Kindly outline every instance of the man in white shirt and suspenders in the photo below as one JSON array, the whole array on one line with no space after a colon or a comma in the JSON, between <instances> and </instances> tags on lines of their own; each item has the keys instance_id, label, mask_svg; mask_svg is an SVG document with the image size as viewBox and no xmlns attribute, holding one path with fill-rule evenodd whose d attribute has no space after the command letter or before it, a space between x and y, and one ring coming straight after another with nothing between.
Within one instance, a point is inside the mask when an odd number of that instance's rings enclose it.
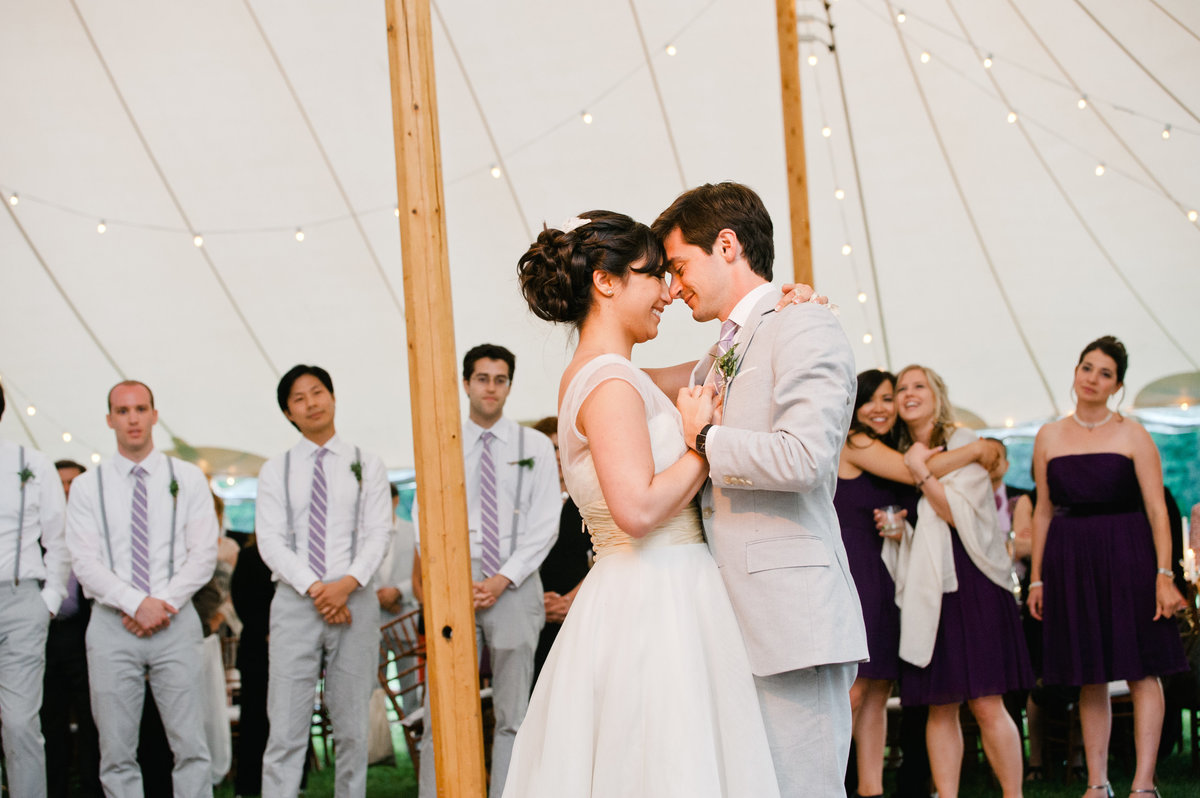
<instances>
[{"instance_id":1,"label":"man in white shirt and suspenders","mask_svg":"<svg viewBox=\"0 0 1200 798\"><path fill-rule=\"evenodd\" d=\"M561 505L556 455L549 437L502 416L515 368L515 357L508 349L490 343L473 347L463 359L463 384L469 403L469 415L463 426L464 462L478 641L489 647L495 726L493 737L489 796L499 798L503 790L515 735L525 715L532 685L534 655L545 617L542 586L538 570L557 538ZM420 755L420 797L431 798L436 792L432 734L422 736Z\"/></svg>"},{"instance_id":2,"label":"man in white shirt and suspenders","mask_svg":"<svg viewBox=\"0 0 1200 798\"><path fill-rule=\"evenodd\" d=\"M0 596L0 715L10 794L16 798L41 798L46 795L45 757L39 715L42 697L46 642L49 622L64 598L69 564L63 533L64 501L60 482L51 461L41 452L0 439ZM0 388L0 418L5 410L4 392ZM38 543L45 547L44 557Z\"/></svg>"},{"instance_id":3,"label":"man in white shirt and suspenders","mask_svg":"<svg viewBox=\"0 0 1200 798\"><path fill-rule=\"evenodd\" d=\"M144 790L136 756L147 677L174 757L172 776L176 798L211 797L210 759L202 729L203 715L199 689L202 633L191 599L196 590L211 579L215 567L219 531L208 480L198 467L155 451L152 430L157 421L153 395L144 383L124 380L109 391L107 423L115 432L118 454L74 480L67 509L67 539L77 580L94 602L86 637L92 709L101 743L101 782L108 797L140 798Z\"/></svg>"},{"instance_id":4,"label":"man in white shirt and suspenders","mask_svg":"<svg viewBox=\"0 0 1200 798\"><path fill-rule=\"evenodd\" d=\"M361 798L365 795L369 699L376 680L379 645L379 610L372 580L388 544L390 503L387 476L382 460L339 438L334 425L336 403L330 375L318 366L298 365L284 375L276 391L281 412L304 436L292 449L269 460L260 471L256 507L256 532L260 553L277 582L270 615L268 706L270 733L263 761L262 793L265 798L293 798L299 789L307 746L316 684L324 661L325 695L336 741L336 797Z\"/></svg>"}]
</instances>

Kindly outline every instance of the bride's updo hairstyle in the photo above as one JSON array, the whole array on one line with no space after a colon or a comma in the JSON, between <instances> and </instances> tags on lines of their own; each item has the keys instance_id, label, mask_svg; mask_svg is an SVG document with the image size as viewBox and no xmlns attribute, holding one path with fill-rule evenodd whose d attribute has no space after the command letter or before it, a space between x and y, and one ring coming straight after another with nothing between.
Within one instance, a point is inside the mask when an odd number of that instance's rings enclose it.
<instances>
[{"instance_id":1,"label":"bride's updo hairstyle","mask_svg":"<svg viewBox=\"0 0 1200 798\"><path fill-rule=\"evenodd\" d=\"M654 277L662 277L667 271L665 253L661 243L648 227L623 214L600 210L584 212L572 222L587 221L567 231L546 227L518 262L518 275L523 295L533 313L543 320L571 324L578 328L589 312L592 302L593 271L601 270L621 279L632 271Z\"/></svg>"}]
</instances>

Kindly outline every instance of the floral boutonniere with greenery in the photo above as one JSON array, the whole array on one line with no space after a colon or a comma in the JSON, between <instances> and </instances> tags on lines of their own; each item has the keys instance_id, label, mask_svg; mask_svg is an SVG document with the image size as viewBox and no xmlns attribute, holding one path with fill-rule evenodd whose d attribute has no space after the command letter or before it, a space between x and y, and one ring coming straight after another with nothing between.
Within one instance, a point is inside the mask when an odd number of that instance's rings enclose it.
<instances>
[{"instance_id":1,"label":"floral boutonniere with greenery","mask_svg":"<svg viewBox=\"0 0 1200 798\"><path fill-rule=\"evenodd\" d=\"M350 469L354 475L358 483L361 485L363 477L362 475L363 467L361 460L356 460L350 464Z\"/></svg>"},{"instance_id":2,"label":"floral boutonniere with greenery","mask_svg":"<svg viewBox=\"0 0 1200 798\"><path fill-rule=\"evenodd\" d=\"M172 479L169 484L169 489L170 493L173 498L177 498L179 491L180 487L178 482L176 479Z\"/></svg>"},{"instance_id":3,"label":"floral boutonniere with greenery","mask_svg":"<svg viewBox=\"0 0 1200 798\"><path fill-rule=\"evenodd\" d=\"M516 465L523 468L532 469L535 463L535 457L529 457L513 461L509 461L508 465Z\"/></svg>"},{"instance_id":4,"label":"floral boutonniere with greenery","mask_svg":"<svg viewBox=\"0 0 1200 798\"><path fill-rule=\"evenodd\" d=\"M739 363L739 359L736 353L739 344L734 344L722 355L716 361L716 368L722 375L727 384L736 375Z\"/></svg>"},{"instance_id":5,"label":"floral boutonniere with greenery","mask_svg":"<svg viewBox=\"0 0 1200 798\"><path fill-rule=\"evenodd\" d=\"M23 486L35 477L34 472L28 467L23 467L18 473L21 485Z\"/></svg>"}]
</instances>

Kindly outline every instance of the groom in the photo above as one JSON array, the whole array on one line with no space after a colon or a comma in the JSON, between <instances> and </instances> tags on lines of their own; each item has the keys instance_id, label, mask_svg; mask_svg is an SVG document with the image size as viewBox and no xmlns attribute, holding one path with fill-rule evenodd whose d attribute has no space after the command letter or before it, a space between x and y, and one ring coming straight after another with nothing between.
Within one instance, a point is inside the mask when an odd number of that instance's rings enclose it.
<instances>
[{"instance_id":1,"label":"groom","mask_svg":"<svg viewBox=\"0 0 1200 798\"><path fill-rule=\"evenodd\" d=\"M859 599L851 577L833 502L839 455L850 420L856 384L853 357L845 335L828 307L808 303L775 311L782 292L770 284L774 254L772 222L759 196L745 185L728 183L702 185L680 196L652 225L665 247L671 273L671 296L685 300L697 321L722 320L721 341L691 372L691 387L678 392L686 442L709 460L710 479L700 496L705 533L728 590L746 644L782 796L841 796L852 726L849 691L867 647ZM702 424L718 393L724 394L719 424Z\"/></svg>"}]
</instances>

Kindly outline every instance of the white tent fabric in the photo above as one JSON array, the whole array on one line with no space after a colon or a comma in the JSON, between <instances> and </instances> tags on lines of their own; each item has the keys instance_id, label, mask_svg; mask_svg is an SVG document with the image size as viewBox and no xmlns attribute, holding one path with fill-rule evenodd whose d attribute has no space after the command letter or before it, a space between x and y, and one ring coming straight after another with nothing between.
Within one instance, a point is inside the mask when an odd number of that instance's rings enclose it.
<instances>
[{"instance_id":1,"label":"white tent fabric","mask_svg":"<svg viewBox=\"0 0 1200 798\"><path fill-rule=\"evenodd\" d=\"M203 3L79 0L0 0L0 189L7 201L0 216L0 374L9 402L0 433L60 457L86 458L115 448L104 422L104 392L124 375L154 387L167 448L172 434L192 445L271 455L295 437L273 402L277 376L296 362L321 363L335 376L341 433L399 466L412 464L405 330L384 13L381 0L211 0ZM843 0L832 5L837 64L822 3L800 0L801 63L816 282L838 305L861 368L927 362L946 377L955 402L995 425L1041 418L1070 407L1071 368L1083 343L1109 331L1125 339L1132 355L1128 394L1167 374L1197 370L1200 228L1186 217L1200 202L1200 7L1186 0L905 0ZM457 350L486 340L507 345L519 355L509 414L527 420L554 413L558 377L571 349L568 335L529 316L516 289L515 263L536 230L591 208L612 208L649 221L685 187L726 178L746 182L761 192L776 221L778 283L792 274L773 3L732 0L633 0L627 3L437 0L433 16ZM717 336L679 305L669 309L659 338L636 353L645 365L691 359Z\"/></svg>"}]
</instances>

